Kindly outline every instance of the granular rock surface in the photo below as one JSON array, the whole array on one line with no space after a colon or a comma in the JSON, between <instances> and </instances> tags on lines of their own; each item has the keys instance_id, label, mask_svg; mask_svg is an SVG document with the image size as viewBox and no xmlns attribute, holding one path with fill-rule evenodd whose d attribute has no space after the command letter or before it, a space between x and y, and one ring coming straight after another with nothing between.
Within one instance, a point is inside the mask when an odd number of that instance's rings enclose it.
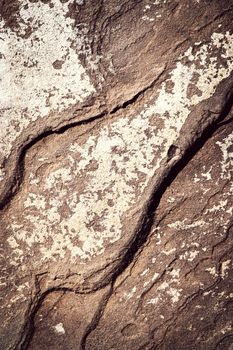
<instances>
[{"instance_id":1,"label":"granular rock surface","mask_svg":"<svg viewBox=\"0 0 233 350\"><path fill-rule=\"evenodd\" d=\"M229 350L233 348L233 268L232 264L233 236L233 123L233 1L181 0L94 1L54 0L43 1L15 0L11 2L0 0L0 234L0 314L1 320L0 349L102 350L125 349Z\"/></svg>"}]
</instances>

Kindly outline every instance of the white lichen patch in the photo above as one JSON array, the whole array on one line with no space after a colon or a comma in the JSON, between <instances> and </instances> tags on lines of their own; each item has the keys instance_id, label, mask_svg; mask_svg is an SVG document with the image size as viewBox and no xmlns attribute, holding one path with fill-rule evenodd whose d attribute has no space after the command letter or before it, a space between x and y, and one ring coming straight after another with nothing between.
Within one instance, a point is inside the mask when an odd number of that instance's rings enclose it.
<instances>
[{"instance_id":1,"label":"white lichen patch","mask_svg":"<svg viewBox=\"0 0 233 350\"><path fill-rule=\"evenodd\" d=\"M28 0L21 0L17 24L17 30L13 30L6 26L4 20L0 19L0 107L1 111L0 118L0 141L1 157L9 157L14 141L30 123L42 117L46 117L53 111L59 112L76 103L81 102L93 93L95 89L79 59L79 55L83 50L82 46L85 39L85 46L87 40L85 36L86 32L85 25L81 30L74 26L74 20L66 16L71 0L64 2L57 0L52 0L48 3L40 2L32 2ZM0 180L4 176L0 174Z\"/></svg>"},{"instance_id":2,"label":"white lichen patch","mask_svg":"<svg viewBox=\"0 0 233 350\"><path fill-rule=\"evenodd\" d=\"M163 250L162 253L166 255L170 255L174 253L176 250L176 248L172 248L169 250Z\"/></svg>"},{"instance_id":3,"label":"white lichen patch","mask_svg":"<svg viewBox=\"0 0 233 350\"><path fill-rule=\"evenodd\" d=\"M145 5L144 10L143 8L144 15L142 16L142 20L145 21L152 22L156 20L156 19L160 19L163 15L165 11L165 6L164 6L167 2L167 0L157 0L149 4Z\"/></svg>"},{"instance_id":4,"label":"white lichen patch","mask_svg":"<svg viewBox=\"0 0 233 350\"><path fill-rule=\"evenodd\" d=\"M58 334L61 335L65 334L65 330L63 324L64 323L59 323L54 326L53 327L54 331Z\"/></svg>"},{"instance_id":5,"label":"white lichen patch","mask_svg":"<svg viewBox=\"0 0 233 350\"><path fill-rule=\"evenodd\" d=\"M203 166L204 171L205 172L201 173L202 178L206 179L208 181L212 179L211 173L212 171L212 165L207 172L206 167L207 166Z\"/></svg>"},{"instance_id":6,"label":"white lichen patch","mask_svg":"<svg viewBox=\"0 0 233 350\"><path fill-rule=\"evenodd\" d=\"M198 250L192 250L194 251L190 250L192 251L186 251L184 254L180 255L180 259L182 260L186 260L191 262L192 261L198 256L199 252Z\"/></svg>"},{"instance_id":7,"label":"white lichen patch","mask_svg":"<svg viewBox=\"0 0 233 350\"><path fill-rule=\"evenodd\" d=\"M206 271L210 273L213 277L218 277L218 274L216 270L216 269L215 265L214 267L210 267L205 270Z\"/></svg>"},{"instance_id":8,"label":"white lichen patch","mask_svg":"<svg viewBox=\"0 0 233 350\"><path fill-rule=\"evenodd\" d=\"M179 285L179 272L177 269L175 275L175 279L170 273L170 276L168 276L167 280L163 282L157 287L156 292L154 289L153 293L157 293L155 297L151 298L149 297L146 302L145 304L148 305L150 304L155 305L157 304L166 297L167 299L172 305L177 303L180 299L182 295L181 296L182 289L176 287L175 285ZM169 277L173 277L170 280Z\"/></svg>"},{"instance_id":9,"label":"white lichen patch","mask_svg":"<svg viewBox=\"0 0 233 350\"><path fill-rule=\"evenodd\" d=\"M219 203L214 205L210 208L205 211L207 213L211 213L221 211L225 211L227 207L228 201L228 199L224 199L226 200L220 200Z\"/></svg>"},{"instance_id":10,"label":"white lichen patch","mask_svg":"<svg viewBox=\"0 0 233 350\"><path fill-rule=\"evenodd\" d=\"M173 304L178 302L181 296L181 290L174 288L170 288L167 292L169 296L170 294L171 298Z\"/></svg>"},{"instance_id":11,"label":"white lichen patch","mask_svg":"<svg viewBox=\"0 0 233 350\"><path fill-rule=\"evenodd\" d=\"M137 288L134 286L131 291L127 293L126 291L124 294L124 298L125 300L129 300L135 295Z\"/></svg>"},{"instance_id":12,"label":"white lichen patch","mask_svg":"<svg viewBox=\"0 0 233 350\"><path fill-rule=\"evenodd\" d=\"M185 230L194 228L198 227L202 227L207 224L206 223L203 219L199 220L193 221L190 223L189 224L188 219L185 218L184 220L180 221L179 220L173 223L169 224L168 225L169 228L180 229L181 229Z\"/></svg>"},{"instance_id":13,"label":"white lichen patch","mask_svg":"<svg viewBox=\"0 0 233 350\"><path fill-rule=\"evenodd\" d=\"M223 278L226 277L227 274L229 269L230 269L231 264L231 260L229 259L227 260L222 262L221 267L221 275Z\"/></svg>"},{"instance_id":14,"label":"white lichen patch","mask_svg":"<svg viewBox=\"0 0 233 350\"><path fill-rule=\"evenodd\" d=\"M29 256L33 257L35 245L37 260L42 261L56 261L65 257L69 258L74 264L78 258L91 260L93 256L103 253L106 245L120 240L123 236L124 221L129 210L135 208L151 178L161 166L161 162L166 158L169 147L175 142L193 106L212 95L217 85L221 80L229 75L233 65L231 54L232 46L229 33L224 35L214 33L209 44L203 44L192 56L188 66L184 64L189 59L190 51L182 56L170 75L168 80L163 82L153 101L140 114L129 117L121 117L111 120L100 128L93 129L92 135L85 135L81 142L74 142L65 150L61 149L64 157L50 166L49 172L45 176L29 175L30 181L24 199L24 208L15 211L8 227L18 245L25 244ZM182 227L192 229L206 225L201 219L192 223L186 222L179 223ZM190 98L188 94L189 85L194 80L200 92ZM224 54L224 64L215 62L216 53ZM13 251L13 262L21 263L23 257ZM167 92L167 84L173 85ZM190 255L188 259L195 258Z\"/></svg>"},{"instance_id":15,"label":"white lichen patch","mask_svg":"<svg viewBox=\"0 0 233 350\"><path fill-rule=\"evenodd\" d=\"M233 150L230 151L230 146L232 149L233 145L233 132L227 136L223 141L217 141L216 143L219 147L222 153L221 170L222 168L220 176L222 180L223 179L231 180L232 176L233 162Z\"/></svg>"},{"instance_id":16,"label":"white lichen patch","mask_svg":"<svg viewBox=\"0 0 233 350\"><path fill-rule=\"evenodd\" d=\"M155 298L150 299L147 301L147 305L151 305L150 304L154 305L158 304L159 300L159 298L157 297Z\"/></svg>"},{"instance_id":17,"label":"white lichen patch","mask_svg":"<svg viewBox=\"0 0 233 350\"><path fill-rule=\"evenodd\" d=\"M207 170L205 166L203 166L203 172L201 174L200 173L198 178L197 174L194 174L194 183L198 183L198 182L202 181L203 184L203 180L208 181L212 180L212 171L213 167L212 166ZM205 188L205 189L202 190L208 191L209 190ZM205 183L203 187L206 185Z\"/></svg>"}]
</instances>

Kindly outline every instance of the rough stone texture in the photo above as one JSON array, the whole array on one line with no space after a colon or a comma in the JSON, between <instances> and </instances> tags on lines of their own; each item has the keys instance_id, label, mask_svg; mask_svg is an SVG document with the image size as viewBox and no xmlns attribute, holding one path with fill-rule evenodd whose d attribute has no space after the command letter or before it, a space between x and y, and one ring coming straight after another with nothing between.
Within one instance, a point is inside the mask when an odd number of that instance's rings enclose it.
<instances>
[{"instance_id":1,"label":"rough stone texture","mask_svg":"<svg viewBox=\"0 0 233 350\"><path fill-rule=\"evenodd\" d=\"M232 167L233 155L232 99L233 95L233 5L232 1L172 1L166 0L138 1L41 1L17 0L10 3L0 0L0 7L0 126L0 219L1 231L0 314L2 322L0 333L0 349L11 349L229 349L233 347L232 223L233 205Z\"/></svg>"}]
</instances>

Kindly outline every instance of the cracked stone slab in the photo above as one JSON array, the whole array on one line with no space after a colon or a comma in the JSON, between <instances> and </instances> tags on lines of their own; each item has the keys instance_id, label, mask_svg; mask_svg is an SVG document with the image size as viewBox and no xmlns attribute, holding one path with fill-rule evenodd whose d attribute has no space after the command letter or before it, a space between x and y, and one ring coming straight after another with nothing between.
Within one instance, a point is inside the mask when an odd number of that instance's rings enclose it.
<instances>
[{"instance_id":1,"label":"cracked stone slab","mask_svg":"<svg viewBox=\"0 0 233 350\"><path fill-rule=\"evenodd\" d=\"M232 342L232 304L233 298L232 271L232 225L233 195L232 178L233 161L232 154L233 128L232 122L218 130L179 174L166 191L156 212L155 224L152 228L150 238L137 257L123 274L116 282L114 291L95 330L88 337L85 349L172 349L228 349Z\"/></svg>"},{"instance_id":2,"label":"cracked stone slab","mask_svg":"<svg viewBox=\"0 0 233 350\"><path fill-rule=\"evenodd\" d=\"M72 5L72 1L29 2L25 0L9 10L10 16L2 10L2 29L3 41L1 62L3 69L12 80L14 88L8 89L9 82L4 74L2 81L4 94L2 98L4 106L2 115L5 125L3 129L3 180L12 184L17 191L4 187L10 198L1 215L1 286L3 293L1 308L3 348L9 349L19 345L26 338L30 323L45 294L54 289L66 288L72 291L88 293L106 285L119 273L140 231L140 225L148 214L148 206L154 193L195 142L209 126L217 122L229 103L229 93L232 87L233 43L229 24L231 16L230 4L227 0L221 9L213 1L209 17L205 17L206 9L198 16L202 7L195 2L179 4L155 1L151 7L145 2L124 4L116 9L115 1L106 8L111 10L111 16L107 17L105 7L87 7L83 4ZM45 130L55 129L71 120L79 120L83 112L82 120L94 116L89 121L76 124L56 132L50 131L37 138L20 159L19 153L28 142ZM128 22L129 17L140 19L144 24L138 26L133 37L129 38L125 27ZM172 31L167 27L167 34L159 37L169 21L176 24L176 42ZM222 163L228 156L228 146L218 140L223 156ZM180 27L181 19L186 23L196 13L190 26L182 31ZM96 11L98 20L90 20L84 28L77 23L93 17ZM189 264L198 254L193 251L183 259ZM173 288L169 295L176 301L180 292ZM142 58L147 58L151 65L146 74ZM18 159L18 175L14 178L15 170L12 159ZM189 224L180 220L180 225L191 225L190 229L196 228L191 220ZM58 50L51 50L50 39L53 32L53 44ZM208 169L202 175L208 180L211 175ZM222 170L228 173L230 167L224 163ZM106 35L100 35L99 28L106 28ZM194 184L202 182L196 173ZM16 99L17 103L8 95L11 90ZM25 105L32 110L26 117ZM27 42L29 51L20 49ZM106 55L101 62L98 51ZM65 327L57 322L59 331ZM48 27L46 19L55 25ZM93 40L93 25L97 33ZM14 122L20 115L20 125ZM130 296L136 292L133 285ZM170 226L171 231L180 228ZM12 166L7 169L8 159ZM73 109L80 113L74 116ZM130 61L125 64L126 55ZM94 118L101 113L102 118ZM10 39L7 45L6 34ZM213 206L210 217L214 215ZM121 41L121 32L125 41ZM109 48L116 38L116 43ZM154 46L156 38L158 47Z\"/></svg>"}]
</instances>

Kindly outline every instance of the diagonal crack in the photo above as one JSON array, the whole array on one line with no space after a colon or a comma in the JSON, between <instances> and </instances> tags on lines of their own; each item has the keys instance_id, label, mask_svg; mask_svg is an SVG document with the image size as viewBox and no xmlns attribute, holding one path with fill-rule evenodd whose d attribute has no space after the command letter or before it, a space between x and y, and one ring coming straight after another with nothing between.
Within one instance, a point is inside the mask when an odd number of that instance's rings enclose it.
<instances>
[{"instance_id":1,"label":"diagonal crack","mask_svg":"<svg viewBox=\"0 0 233 350\"><path fill-rule=\"evenodd\" d=\"M221 125L221 122L227 117L231 110L233 105L233 93L232 91L223 107L221 112L216 120L208 125L190 147L188 147L183 156L169 171L165 177L161 181L159 186L152 192L144 210L139 220L138 226L127 251L122 256L120 264L116 268L112 275L107 278L102 286L110 283L114 286L117 279L133 261L139 250L142 250L148 239L154 222L154 215L157 208L164 193L178 175L207 141L217 131ZM96 315L95 321L88 330L83 343L82 350L85 350L85 344L88 336L95 330L99 323L104 312L103 307L101 307L97 316ZM104 304L104 309L105 309L109 300L114 292L114 288L113 287L108 297L108 299Z\"/></svg>"},{"instance_id":2,"label":"diagonal crack","mask_svg":"<svg viewBox=\"0 0 233 350\"><path fill-rule=\"evenodd\" d=\"M109 291L104 295L102 299L96 312L95 313L93 318L89 325L88 325L84 334L81 341L80 350L85 350L86 346L86 342L89 335L95 330L98 325L103 314L110 298L113 293L113 285L111 282Z\"/></svg>"},{"instance_id":3,"label":"diagonal crack","mask_svg":"<svg viewBox=\"0 0 233 350\"><path fill-rule=\"evenodd\" d=\"M168 169L159 179L158 183L154 187L138 220L137 226L131 242L129 242L129 248L122 254L120 263L113 273L113 280L115 281L118 276L130 265L138 251L147 241L152 227L155 223L155 211L158 206L163 195L167 188L168 188L178 175L190 161L198 151L202 148L205 143L216 131L219 127L218 123L227 117L233 105L233 93L232 91L223 107L222 111L218 116L217 120L212 121L197 137L192 144L191 143L184 152L183 156L174 163Z\"/></svg>"}]
</instances>

